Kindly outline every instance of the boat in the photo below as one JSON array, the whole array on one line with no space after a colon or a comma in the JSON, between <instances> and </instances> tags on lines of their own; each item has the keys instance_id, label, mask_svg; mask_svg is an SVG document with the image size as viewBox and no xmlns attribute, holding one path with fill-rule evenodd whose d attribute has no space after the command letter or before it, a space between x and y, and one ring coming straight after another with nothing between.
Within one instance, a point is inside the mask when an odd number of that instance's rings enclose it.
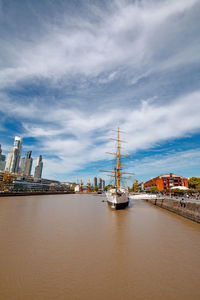
<instances>
[{"instance_id":1,"label":"boat","mask_svg":"<svg viewBox=\"0 0 200 300\"><path fill-rule=\"evenodd\" d=\"M108 172L112 174L108 176L114 177L115 181L115 183L114 187L109 189L106 193L107 203L113 208L117 210L118 209L122 209L126 208L129 204L129 197L128 188L126 187L122 187L121 184L121 179L125 178L130 179L122 176L125 174L133 174L135 173L131 173L123 172L122 169L123 164L121 162L121 157L129 157L121 154L121 143L125 141L120 140L120 133L123 132L119 130L119 127L117 130L113 130L117 132L117 138L111 140L117 141L117 146L116 153L105 152L108 154L114 155L116 158L114 170L110 171L100 170L102 172Z\"/></svg>"},{"instance_id":2,"label":"boat","mask_svg":"<svg viewBox=\"0 0 200 300\"><path fill-rule=\"evenodd\" d=\"M106 192L106 196L108 204L113 208L117 210L126 208L129 204L128 188L127 190L120 188L118 189L114 188L112 189L111 189Z\"/></svg>"}]
</instances>

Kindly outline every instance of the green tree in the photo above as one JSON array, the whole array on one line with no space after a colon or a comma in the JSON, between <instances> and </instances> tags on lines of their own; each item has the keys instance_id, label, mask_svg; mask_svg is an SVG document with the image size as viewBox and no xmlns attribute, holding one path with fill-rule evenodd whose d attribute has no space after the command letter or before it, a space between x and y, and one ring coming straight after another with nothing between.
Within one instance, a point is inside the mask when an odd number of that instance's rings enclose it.
<instances>
[{"instance_id":1,"label":"green tree","mask_svg":"<svg viewBox=\"0 0 200 300\"><path fill-rule=\"evenodd\" d=\"M106 191L110 188L114 188L114 186L112 185L109 185L105 186L105 191Z\"/></svg>"},{"instance_id":2,"label":"green tree","mask_svg":"<svg viewBox=\"0 0 200 300\"><path fill-rule=\"evenodd\" d=\"M93 188L94 189L92 190L97 192L98 190L98 186L96 186Z\"/></svg>"},{"instance_id":3,"label":"green tree","mask_svg":"<svg viewBox=\"0 0 200 300\"><path fill-rule=\"evenodd\" d=\"M74 186L70 186L70 191L74 191Z\"/></svg>"},{"instance_id":4,"label":"green tree","mask_svg":"<svg viewBox=\"0 0 200 300\"><path fill-rule=\"evenodd\" d=\"M173 194L179 196L181 196L185 194L185 191L183 190L177 189L173 189Z\"/></svg>"},{"instance_id":5,"label":"green tree","mask_svg":"<svg viewBox=\"0 0 200 300\"><path fill-rule=\"evenodd\" d=\"M157 193L158 192L158 188L155 186L153 186L149 188L149 192L153 193Z\"/></svg>"},{"instance_id":6,"label":"green tree","mask_svg":"<svg viewBox=\"0 0 200 300\"><path fill-rule=\"evenodd\" d=\"M133 183L132 190L134 192L138 192L139 188L138 184L138 180L137 180Z\"/></svg>"},{"instance_id":7,"label":"green tree","mask_svg":"<svg viewBox=\"0 0 200 300\"><path fill-rule=\"evenodd\" d=\"M188 181L189 188L200 189L200 178L198 177L191 177Z\"/></svg>"}]
</instances>

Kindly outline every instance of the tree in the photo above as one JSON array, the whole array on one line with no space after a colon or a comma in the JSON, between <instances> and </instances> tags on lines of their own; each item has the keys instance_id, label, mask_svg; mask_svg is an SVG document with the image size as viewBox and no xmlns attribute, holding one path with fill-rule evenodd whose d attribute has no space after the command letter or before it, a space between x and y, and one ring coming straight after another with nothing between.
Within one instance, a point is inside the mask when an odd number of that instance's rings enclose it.
<instances>
[{"instance_id":1,"label":"tree","mask_svg":"<svg viewBox=\"0 0 200 300\"><path fill-rule=\"evenodd\" d=\"M98 186L96 186L93 188L94 189L92 190L97 192L98 190Z\"/></svg>"},{"instance_id":2,"label":"tree","mask_svg":"<svg viewBox=\"0 0 200 300\"><path fill-rule=\"evenodd\" d=\"M176 195L179 196L183 196L185 193L185 191L180 189L173 189L173 193L176 197Z\"/></svg>"},{"instance_id":3,"label":"tree","mask_svg":"<svg viewBox=\"0 0 200 300\"><path fill-rule=\"evenodd\" d=\"M74 191L74 186L70 186L70 191Z\"/></svg>"},{"instance_id":4,"label":"tree","mask_svg":"<svg viewBox=\"0 0 200 300\"><path fill-rule=\"evenodd\" d=\"M200 178L198 177L191 177L188 181L189 188L200 189Z\"/></svg>"},{"instance_id":5,"label":"tree","mask_svg":"<svg viewBox=\"0 0 200 300\"><path fill-rule=\"evenodd\" d=\"M114 186L112 185L109 185L105 186L105 191L106 191L110 188L114 188Z\"/></svg>"},{"instance_id":6,"label":"tree","mask_svg":"<svg viewBox=\"0 0 200 300\"><path fill-rule=\"evenodd\" d=\"M149 188L149 192L153 193L157 193L158 192L158 188L155 186L153 186Z\"/></svg>"},{"instance_id":7,"label":"tree","mask_svg":"<svg viewBox=\"0 0 200 300\"><path fill-rule=\"evenodd\" d=\"M133 182L132 191L134 192L138 192L139 188L138 187L138 180L136 180L134 184Z\"/></svg>"}]
</instances>

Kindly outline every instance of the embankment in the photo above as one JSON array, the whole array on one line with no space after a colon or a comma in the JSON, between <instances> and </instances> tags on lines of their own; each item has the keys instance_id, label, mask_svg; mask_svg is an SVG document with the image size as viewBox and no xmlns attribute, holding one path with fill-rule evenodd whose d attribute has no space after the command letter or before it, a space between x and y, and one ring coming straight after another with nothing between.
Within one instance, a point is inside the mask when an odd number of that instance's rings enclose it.
<instances>
[{"instance_id":1,"label":"embankment","mask_svg":"<svg viewBox=\"0 0 200 300\"><path fill-rule=\"evenodd\" d=\"M200 202L192 202L173 198L158 198L154 199L145 199L147 202L152 203L152 204L168 210L172 212L176 213L182 216L197 222L200 223Z\"/></svg>"},{"instance_id":2,"label":"embankment","mask_svg":"<svg viewBox=\"0 0 200 300\"><path fill-rule=\"evenodd\" d=\"M36 192L38 191L34 191L32 192L28 191L26 192L8 192L0 193L0 197L17 196L22 196L39 195L44 195L61 194L71 194L75 192L67 191L40 191Z\"/></svg>"}]
</instances>

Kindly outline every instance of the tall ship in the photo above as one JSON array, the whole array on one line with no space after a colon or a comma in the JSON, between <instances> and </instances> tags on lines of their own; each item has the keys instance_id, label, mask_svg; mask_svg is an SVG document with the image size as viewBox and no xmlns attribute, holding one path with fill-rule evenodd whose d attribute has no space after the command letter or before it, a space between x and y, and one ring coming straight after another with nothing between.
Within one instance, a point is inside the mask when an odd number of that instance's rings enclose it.
<instances>
[{"instance_id":1,"label":"tall ship","mask_svg":"<svg viewBox=\"0 0 200 300\"><path fill-rule=\"evenodd\" d=\"M124 157L128 157L128 156L121 154L121 143L126 142L121 140L120 141L120 136L121 130L120 132L119 127L117 130L113 130L118 133L117 134L117 138L111 140L117 141L117 146L116 153L106 152L108 154L114 155L115 157L114 170L109 171L101 170L99 171L104 172L112 173L108 176L114 177L115 183L114 188L109 189L106 193L107 202L112 207L110 208L118 209L122 209L127 207L129 203L129 197L128 188L126 187L122 187L121 184L121 179L130 179L126 177L123 177L124 174L135 174L133 173L123 172L122 170L122 166L126 166L125 165L121 163L121 158Z\"/></svg>"}]
</instances>

